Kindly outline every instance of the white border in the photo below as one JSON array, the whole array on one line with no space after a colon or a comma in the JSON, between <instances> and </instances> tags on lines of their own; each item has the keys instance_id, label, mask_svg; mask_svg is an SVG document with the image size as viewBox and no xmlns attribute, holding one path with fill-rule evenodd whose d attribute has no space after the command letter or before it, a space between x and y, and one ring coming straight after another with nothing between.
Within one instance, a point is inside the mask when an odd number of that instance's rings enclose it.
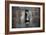
<instances>
[{"instance_id":1,"label":"white border","mask_svg":"<svg viewBox=\"0 0 46 35\"><path fill-rule=\"evenodd\" d=\"M29 5L17 4L9 4L9 16L10 14L9 18L10 22L9 23L9 31L11 32L18 31L22 31L33 30L42 30L43 28L43 10L42 5ZM23 7L40 7L40 27L32 28L12 28L12 6L16 6Z\"/></svg>"}]
</instances>

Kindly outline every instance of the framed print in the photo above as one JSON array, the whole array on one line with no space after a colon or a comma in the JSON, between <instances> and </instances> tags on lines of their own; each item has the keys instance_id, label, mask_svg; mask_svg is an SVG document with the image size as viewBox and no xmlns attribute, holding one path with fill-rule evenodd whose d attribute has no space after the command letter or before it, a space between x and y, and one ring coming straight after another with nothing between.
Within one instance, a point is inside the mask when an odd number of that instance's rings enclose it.
<instances>
[{"instance_id":1,"label":"framed print","mask_svg":"<svg viewBox=\"0 0 46 35\"><path fill-rule=\"evenodd\" d=\"M21 33L27 33L40 32L44 32L44 13L45 15L44 10L44 3L40 3L32 2L26 2L14 1L6 1L5 4L6 2L5 7L5 17L6 15L5 19L5 23L6 21L5 26L5 30L6 34L15 34L18 33L16 34Z\"/></svg>"}]
</instances>

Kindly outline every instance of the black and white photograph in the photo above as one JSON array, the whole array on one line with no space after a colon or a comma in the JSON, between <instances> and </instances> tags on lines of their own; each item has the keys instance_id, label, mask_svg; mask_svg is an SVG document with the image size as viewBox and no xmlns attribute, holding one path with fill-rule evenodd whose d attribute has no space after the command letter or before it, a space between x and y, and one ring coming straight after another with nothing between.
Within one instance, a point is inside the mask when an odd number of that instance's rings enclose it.
<instances>
[{"instance_id":1,"label":"black and white photograph","mask_svg":"<svg viewBox=\"0 0 46 35\"><path fill-rule=\"evenodd\" d=\"M24 7L12 6L12 28L29 28L34 27L32 28L36 27L40 27L40 7Z\"/></svg>"}]
</instances>

